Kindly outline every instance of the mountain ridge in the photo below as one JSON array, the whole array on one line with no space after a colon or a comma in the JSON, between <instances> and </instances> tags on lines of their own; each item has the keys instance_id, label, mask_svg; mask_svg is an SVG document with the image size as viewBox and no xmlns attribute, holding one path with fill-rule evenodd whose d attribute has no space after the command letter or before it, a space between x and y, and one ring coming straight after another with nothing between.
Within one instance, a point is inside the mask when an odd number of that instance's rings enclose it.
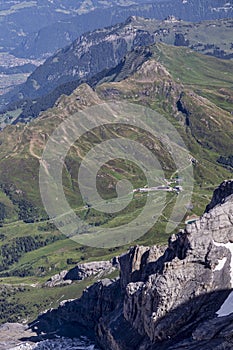
<instances>
[{"instance_id":1,"label":"mountain ridge","mask_svg":"<svg viewBox=\"0 0 233 350\"><path fill-rule=\"evenodd\" d=\"M204 159L213 166L217 166L216 160L221 156L230 156L232 152L231 140L232 118L230 111L222 108L220 102L204 97L206 88L210 94L210 86L216 84L212 91L218 90L219 78L222 84L221 77L216 76L216 71L220 71L222 62L213 58L213 62L216 66L201 66L205 61L201 55L190 52L187 48L171 47L162 44L140 49L128 54L123 64L114 72L110 70L109 75L104 74L98 81L94 90L86 84L82 84L69 96L61 96L53 108L45 112L34 121L26 125L20 123L4 129L1 137L2 143L0 150L2 154L1 158L2 166L2 181L9 183L10 177L11 159L15 157L30 167L30 162L33 162L35 169L37 169L45 142L55 126L63 119L73 113L92 105L110 101L128 101L149 106L168 117L171 122L175 123L188 145L193 156L201 161L200 153L205 154ZM175 61L176 57L178 63L184 73L189 74L181 79L173 75L173 71L169 72L169 65ZM230 90L231 82L231 73L233 63L227 61L228 73L226 85ZM26 187L27 183L23 181L20 186L23 192L27 193ZM221 176L219 172L229 173L219 166L218 171L214 176ZM209 79L203 86L203 76ZM194 66L192 71L187 70L190 64ZM38 206L38 197L34 203ZM197 80L190 80L191 75ZM187 63L180 65L181 60ZM209 179L213 176L205 174ZM127 70L123 71L126 64ZM200 81L195 78L200 76ZM227 108L231 108L230 102ZM217 137L221 132L221 138ZM35 183L34 176L32 180Z\"/></svg>"},{"instance_id":2,"label":"mountain ridge","mask_svg":"<svg viewBox=\"0 0 233 350\"><path fill-rule=\"evenodd\" d=\"M144 0L124 1L117 0L104 2L93 0L88 2L83 0L78 4L75 0L62 2L55 0L52 2L47 0L33 1L11 1L7 0L0 3L0 15L1 19L0 28L2 35L0 42L5 51L17 49L21 54L26 55L35 53L44 55L54 52L58 44L55 39L55 45L51 42L52 51L45 45L43 45L43 38L47 39L47 34L58 32L62 46L68 44L70 40L74 40L74 30L77 34L76 37L87 30L86 22L89 22L90 29L96 29L95 21L99 22L99 27L115 24L116 21L121 22L131 15L136 15L161 19L173 15L184 20L196 22L202 20L232 17L233 10L232 1L226 2L222 0L201 0L198 2L191 0L185 2L178 0L173 1L169 0L161 0L153 2ZM58 30L58 22L63 22L63 31ZM54 24L54 26L46 28L46 26ZM71 27L69 22L73 22Z\"/></svg>"},{"instance_id":3,"label":"mountain ridge","mask_svg":"<svg viewBox=\"0 0 233 350\"><path fill-rule=\"evenodd\" d=\"M190 24L180 21L173 23L171 20L159 22L154 20L131 17L125 23L88 33L84 34L73 42L73 44L64 49L60 50L32 73L24 84L3 97L4 104L8 103L7 109L10 111L22 109L21 113L21 121L25 110L25 117L29 117L32 108L31 117L37 116L40 110L38 105L42 105L42 110L46 109L46 105L45 100L50 108L60 93L67 91L72 91L72 87L67 86L70 84L76 87L83 82L87 82L102 71L108 69L113 68L121 62L129 51L139 46L146 46L162 40L166 43L186 46L205 54L221 57L232 55L233 50L230 45L230 34L232 30L233 24L232 20L220 20L217 27L215 22L208 22L196 24ZM219 25L222 30L225 39L216 39L215 31L219 31ZM216 43L210 45L210 41L209 36L211 32ZM206 43L204 43L203 36L206 36ZM89 47L89 52L85 51L87 46ZM11 114L16 115L17 111ZM199 43L202 38L202 44Z\"/></svg>"},{"instance_id":4,"label":"mountain ridge","mask_svg":"<svg viewBox=\"0 0 233 350\"><path fill-rule=\"evenodd\" d=\"M53 291L40 287L49 277L69 268L70 264L76 262L97 260L106 256L106 260L124 249L98 249L80 246L59 233L44 211L40 198L38 174L43 150L49 137L59 124L74 114L84 111L87 125L92 116L85 112L91 107L114 102L132 103L148 107L163 115L176 128L186 145L192 158L195 183L192 199L187 205L188 215L201 215L210 200L210 193L223 179L232 177L231 171L216 163L220 156L229 157L232 153L232 101L226 97L231 96L232 86L232 61L210 57L206 61L206 56L193 52L187 47L169 46L161 43L147 47L135 48L135 52L128 53L122 63L113 70L102 73L92 81L94 88L85 83L80 85L68 96L62 95L54 106L29 123L19 123L8 126L0 133L0 206L1 210L0 247L2 254L0 262L1 278L6 285L7 296L0 308L7 303L10 315L4 313L0 320L8 320L15 321L17 317L24 319L26 314L35 315L42 310L48 308L54 294L62 300L74 297L77 287L80 293L84 284L59 287ZM134 218L144 205L145 198L143 194L137 193L127 209L117 216L100 213L90 208L80 194L77 177L79 166L87 152L95 145L105 140L122 136L140 142L156 156L164 170L166 178L170 179L176 169L167 151L158 140L135 128L125 129L120 126L116 129L104 126L94 132L85 134L71 149L66 158L63 175L64 190L68 201L73 210L97 231L100 227L107 232L109 228L117 227ZM116 195L115 188L119 179L128 179L135 189L145 186L146 182L141 171L129 164L115 160L100 169L97 185L104 198L111 199ZM145 245L162 244L167 238L165 230L174 201L177 197L176 193L168 193L169 201L161 217L152 229L136 243ZM17 306L11 302L11 289L16 290L19 283L33 284L34 279L41 282L37 289L28 285L22 292L16 291ZM7 287L13 280L17 287Z\"/></svg>"}]
</instances>

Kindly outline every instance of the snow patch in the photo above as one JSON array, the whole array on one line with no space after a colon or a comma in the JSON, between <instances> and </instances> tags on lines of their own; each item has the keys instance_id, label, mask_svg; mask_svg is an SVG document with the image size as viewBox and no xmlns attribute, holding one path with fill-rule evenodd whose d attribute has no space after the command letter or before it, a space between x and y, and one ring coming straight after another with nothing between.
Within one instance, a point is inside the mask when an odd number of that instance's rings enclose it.
<instances>
[{"instance_id":1,"label":"snow patch","mask_svg":"<svg viewBox=\"0 0 233 350\"><path fill-rule=\"evenodd\" d=\"M229 315L232 313L233 313L233 291L232 291L224 302L221 307L217 312L218 317L221 317ZM213 241L215 246L220 247L225 247L225 248L230 250L231 254L230 270L231 284L232 289L233 287L233 243L227 242L229 243L223 244L225 243L220 243ZM218 265L217 266L218 268Z\"/></svg>"},{"instance_id":2,"label":"snow patch","mask_svg":"<svg viewBox=\"0 0 233 350\"><path fill-rule=\"evenodd\" d=\"M231 292L228 297L224 302L221 307L217 312L218 317L221 317L230 315L233 311L233 292Z\"/></svg>"},{"instance_id":3,"label":"snow patch","mask_svg":"<svg viewBox=\"0 0 233 350\"><path fill-rule=\"evenodd\" d=\"M215 268L214 271L221 271L223 268L227 260L227 258L226 257L222 258L224 259L218 260L218 264Z\"/></svg>"}]
</instances>

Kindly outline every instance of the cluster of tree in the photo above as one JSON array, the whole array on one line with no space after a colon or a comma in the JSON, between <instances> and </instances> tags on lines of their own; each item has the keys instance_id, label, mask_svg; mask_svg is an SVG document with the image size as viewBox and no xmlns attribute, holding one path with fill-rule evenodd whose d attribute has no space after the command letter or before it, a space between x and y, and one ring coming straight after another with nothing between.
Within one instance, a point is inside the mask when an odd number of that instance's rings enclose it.
<instances>
[{"instance_id":1,"label":"cluster of tree","mask_svg":"<svg viewBox=\"0 0 233 350\"><path fill-rule=\"evenodd\" d=\"M22 191L18 190L14 184L1 184L1 187L6 195L7 195L14 205L18 207L18 216L19 220L23 220L26 223L31 223L35 222L38 218L40 214L39 209L32 204L28 199L26 199ZM5 207L3 203L0 203L0 222L4 220L6 213Z\"/></svg>"},{"instance_id":2,"label":"cluster of tree","mask_svg":"<svg viewBox=\"0 0 233 350\"><path fill-rule=\"evenodd\" d=\"M10 242L3 245L2 246L0 250L1 255L0 270L1 271L7 270L13 264L19 261L19 258L23 256L26 253L37 249L41 247L45 246L54 242L60 238L59 236L51 235L45 237L41 235L38 235L34 236L30 236L18 237L11 240Z\"/></svg>"},{"instance_id":3,"label":"cluster of tree","mask_svg":"<svg viewBox=\"0 0 233 350\"><path fill-rule=\"evenodd\" d=\"M10 322L11 323L18 322L20 316L22 319L25 315L26 311L26 306L25 306L22 304L17 304L13 302L8 302L4 299L0 299L0 323Z\"/></svg>"},{"instance_id":4,"label":"cluster of tree","mask_svg":"<svg viewBox=\"0 0 233 350\"><path fill-rule=\"evenodd\" d=\"M3 222L6 216L6 209L5 204L0 202L0 223Z\"/></svg>"},{"instance_id":5,"label":"cluster of tree","mask_svg":"<svg viewBox=\"0 0 233 350\"><path fill-rule=\"evenodd\" d=\"M20 303L16 302L18 293L22 293L26 291L26 287L20 287L14 288L10 286L2 285L0 291L0 324L7 322L18 322L19 318L19 317L24 318L28 315L27 314L26 306Z\"/></svg>"},{"instance_id":6,"label":"cluster of tree","mask_svg":"<svg viewBox=\"0 0 233 350\"><path fill-rule=\"evenodd\" d=\"M43 231L45 232L52 231L56 230L56 226L51 222L48 222L44 225L39 225L38 227L38 231Z\"/></svg>"},{"instance_id":7,"label":"cluster of tree","mask_svg":"<svg viewBox=\"0 0 233 350\"><path fill-rule=\"evenodd\" d=\"M219 163L224 166L231 168L233 168L233 154L232 156L226 157L220 156L218 160L217 159L218 163Z\"/></svg>"},{"instance_id":8,"label":"cluster of tree","mask_svg":"<svg viewBox=\"0 0 233 350\"><path fill-rule=\"evenodd\" d=\"M77 265L79 262L79 260L71 258L68 258L67 260L67 264L70 265Z\"/></svg>"},{"instance_id":9,"label":"cluster of tree","mask_svg":"<svg viewBox=\"0 0 233 350\"><path fill-rule=\"evenodd\" d=\"M18 216L19 220L23 220L26 223L31 223L35 222L39 215L38 210L38 209L33 206L28 200L24 199L20 199L17 204L18 204L19 210Z\"/></svg>"},{"instance_id":10,"label":"cluster of tree","mask_svg":"<svg viewBox=\"0 0 233 350\"><path fill-rule=\"evenodd\" d=\"M189 46L190 44L189 40L186 40L184 34L180 33L176 34L175 33L175 38L174 45L177 46Z\"/></svg>"}]
</instances>

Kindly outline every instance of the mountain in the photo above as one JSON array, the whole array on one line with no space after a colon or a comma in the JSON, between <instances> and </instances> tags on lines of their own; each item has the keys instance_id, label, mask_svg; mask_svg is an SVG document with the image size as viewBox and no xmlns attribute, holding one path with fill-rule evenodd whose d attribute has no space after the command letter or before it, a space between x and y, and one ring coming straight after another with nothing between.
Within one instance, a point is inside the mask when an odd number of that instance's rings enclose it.
<instances>
[{"instance_id":1,"label":"mountain","mask_svg":"<svg viewBox=\"0 0 233 350\"><path fill-rule=\"evenodd\" d=\"M69 20L84 13L88 13L96 9L104 9L115 5L119 5L121 1L106 1L104 4L100 1L96 0L88 2L86 1L79 1L78 3L74 0L66 0L61 2L57 0L52 1L48 0L32 1L17 1L1 0L0 5L0 14L1 20L0 29L2 34L0 42L3 50L7 52L16 48L19 44L32 35L33 36L44 27L61 22L68 23ZM128 5L127 0L124 5Z\"/></svg>"},{"instance_id":2,"label":"mountain","mask_svg":"<svg viewBox=\"0 0 233 350\"><path fill-rule=\"evenodd\" d=\"M183 20L196 22L202 20L211 19L232 18L232 3L219 0L197 1L165 0L158 0L154 2L149 2L146 0L125 1L120 0L110 1L100 1L96 0L90 1L83 0L78 2L74 0L61 2L56 0L52 1L48 0L36 1L5 1L1 0L0 5L0 30L1 34L0 41L0 70L1 76L0 95L4 94L11 90L18 85L26 81L29 74L25 74L23 65L28 63L38 66L46 58L52 55L57 50L70 44L79 36L88 31L94 30L125 21L130 16L138 16L150 18L163 19L173 15ZM223 55L225 48L221 49L213 47L219 55ZM6 72L5 68L17 68L17 74L10 71ZM178 42L182 42L183 38L178 38ZM32 65L29 73L33 71Z\"/></svg>"},{"instance_id":3,"label":"mountain","mask_svg":"<svg viewBox=\"0 0 233 350\"><path fill-rule=\"evenodd\" d=\"M93 335L101 348L107 350L131 350L135 349L156 350L194 349L198 350L213 349L232 349L232 321L233 317L232 298L232 263L233 245L232 241L233 227L232 215L233 195L233 179L222 183L215 192L210 205L200 219L194 223L187 225L185 229L171 236L167 246L132 246L129 251L119 257L120 267L120 278L99 281L85 290L81 298L61 303L59 308L50 310L41 315L30 325L32 329L40 338L45 339L53 334L74 337L85 331L88 336Z\"/></svg>"},{"instance_id":4,"label":"mountain","mask_svg":"<svg viewBox=\"0 0 233 350\"><path fill-rule=\"evenodd\" d=\"M2 96L5 104L10 101L15 101L7 105L6 110L15 112L7 113L7 116L2 115L2 120L9 120L9 115L11 115L14 121L18 116L21 121L37 116L41 110L45 110L53 105L58 97L63 93L69 93L82 82L86 81L87 83L92 84L92 78L96 75L109 68L112 68L121 62L128 51L138 46L143 46L151 44L155 42L162 42L178 46L185 46L202 53L223 58L230 58L233 54L231 39L232 28L233 24L232 20L224 20L205 22L193 24L175 20L173 17L161 22L159 21L146 19L135 17L130 17L125 23L88 33L83 35L76 40L69 46L59 51L53 56L48 59L30 75L25 84L12 91L9 95Z\"/></svg>"},{"instance_id":5,"label":"mountain","mask_svg":"<svg viewBox=\"0 0 233 350\"><path fill-rule=\"evenodd\" d=\"M78 36L88 31L92 31L96 29L116 24L124 21L130 16L137 16L162 20L170 16L174 16L185 21L196 22L207 20L225 18L232 18L233 8L232 4L221 1L205 1L201 2L191 1L183 1L178 0L174 1L158 1L152 2L146 1L124 2L121 3L116 1L111 4L107 2L103 3L92 3L91 7L85 11L76 10L80 15L70 17L72 13L69 6L63 13L70 14L69 17L43 27L37 32L26 35L24 40L13 51L14 55L21 57L34 58L43 57L53 53L58 49L72 43ZM67 6L63 4L64 9Z\"/></svg>"},{"instance_id":6,"label":"mountain","mask_svg":"<svg viewBox=\"0 0 233 350\"><path fill-rule=\"evenodd\" d=\"M211 194L221 181L232 178L233 87L232 35L232 20L224 19L191 24L169 16L164 22L131 16L125 23L85 34L51 57L29 77L27 83L13 92L11 110L5 110L0 137L0 323L11 322L29 323L45 310L52 309L30 325L37 334L27 340L36 342L56 330L61 335L70 336L79 334L94 337L104 349L181 349L232 348L232 314L228 314L232 294L232 180L225 181ZM66 17L65 1L39 2L1 2L4 16L22 14L28 9L28 16L35 5L50 4ZM127 156L142 148L144 153L140 156L143 166L112 152L112 145L121 142ZM99 11L110 2L84 2L81 12ZM71 232L60 231L72 211L80 220ZM111 210L119 202L118 197L128 204L119 211ZM151 158L157 160L153 163L152 183L147 178ZM49 182L60 173L61 189ZM90 159L90 171L86 171L86 162L94 152L100 162ZM7 325L0 328L13 338L14 328ZM65 156L59 153L64 145L70 147ZM160 1L162 11L171 3ZM54 345L46 342L40 346L57 347L59 340ZM191 173L191 182L187 185L187 168ZM62 212L64 199L68 206L68 211ZM57 17L49 17L52 25L57 23ZM121 266L120 279L116 267L119 261ZM95 187L98 198L93 200L92 194ZM94 285L85 291L81 299L77 300L88 285ZM127 226L135 222L134 232ZM68 16L75 16L71 7ZM182 7L192 2L182 1ZM218 14L223 10L218 9L211 12ZM109 111L112 117L109 125L108 120ZM26 72L32 66L23 66ZM80 169L84 172L80 182ZM59 306L64 299L70 301ZM70 143L72 135L77 138ZM223 11L232 4L227 3ZM68 130L64 127L69 120ZM153 219L151 226L146 222ZM178 141L172 136L179 135ZM62 134L52 134L60 130Z\"/></svg>"},{"instance_id":7,"label":"mountain","mask_svg":"<svg viewBox=\"0 0 233 350\"><path fill-rule=\"evenodd\" d=\"M222 166L217 162L220 156L229 158L232 154L232 80L233 62L210 57L206 61L206 56L196 53L185 47L178 47L161 44L155 44L145 48L138 48L127 54L125 60L113 70L109 70L99 76L94 90L88 84L82 84L68 96L61 96L54 107L41 114L38 118L27 124L19 123L7 127L0 133L0 179L1 187L0 196L2 229L0 226L2 257L0 261L1 276L7 278L19 276L23 277L36 275L40 278L59 272L59 268L66 269L71 258L75 261L112 253L111 249L97 250L85 247L84 252L59 233L53 223L49 221L41 200L38 176L41 158L46 142L57 126L69 116L92 107L97 110L104 102L130 102L143 106L147 106L161 114L175 126L188 148L192 159L195 182L194 192L188 208L188 214L200 214L209 200L211 190L224 178L231 177L231 170ZM82 161L92 146L109 139L126 135L131 140L136 140L149 148L158 159L168 179L174 174L175 166L169 153L157 139L146 135L135 127L126 132L123 127L116 130L105 126L85 136L71 148L66 158L63 179L66 196L72 208L97 230L102 229L106 231L134 218L144 205L145 196L136 194L130 205L118 215L100 212L88 207L88 202L82 198L79 187L78 170ZM110 199L116 196L115 187L118 180L129 179L135 189L145 186L146 180L141 171L130 164L117 160L103 167L98 178L98 188L105 199ZM161 242L168 236L160 234L161 230L165 231L166 221L163 217L169 217L172 204L178 196L172 192L162 217L140 242L148 243ZM90 125L93 118L87 112L86 125ZM65 249L63 256L58 251ZM48 261L53 261L51 269Z\"/></svg>"},{"instance_id":8,"label":"mountain","mask_svg":"<svg viewBox=\"0 0 233 350\"><path fill-rule=\"evenodd\" d=\"M2 34L0 40L0 45L3 51L8 52L15 49L17 53L27 57L32 56L38 58L38 55L45 55L69 43L85 31L95 29L120 22L126 19L128 16L133 15L162 19L172 15L187 21L199 21L209 19L232 18L232 1L226 2L222 0L195 1L167 0L147 1L143 0L125 1L118 0L110 1L101 1L97 0L85 1L66 0L61 2L57 0L51 1L47 0L33 1L0 1L0 30ZM50 39L51 49L47 44L48 36L55 39L54 43Z\"/></svg>"},{"instance_id":9,"label":"mountain","mask_svg":"<svg viewBox=\"0 0 233 350\"><path fill-rule=\"evenodd\" d=\"M83 83L68 96L62 95L53 107L28 124L19 123L7 126L0 134L0 283L0 323L22 321L26 319L33 320L44 310L58 307L61 300L78 298L85 287L97 281L98 277L92 276L82 281L68 283L52 288L44 285L48 279L64 270L69 270L77 264L110 259L128 249L133 244L125 242L123 247L112 247L98 248L79 244L61 234L45 212L40 194L39 181L39 170L43 151L49 136L59 125L73 114L82 112L86 114L85 124L88 128L94 119L88 111L97 111L104 102L136 103L137 109L147 106L161 114L176 128L188 148L193 166L194 178L194 187L192 197L185 209L188 216L200 216L211 199L211 192L223 179L232 177L232 172L218 163L219 157L230 158L232 154L232 61L219 59L198 54L185 47L178 47L161 44L155 44L147 48L141 47L127 54L124 60L116 67L101 73L93 82L95 89ZM135 219L144 207L147 196L136 192L129 205L119 213L109 213L96 210L90 206L86 197L82 198L79 187L78 169L89 150L105 141L122 137L142 144L157 158L168 181L175 181L174 173L177 169L169 153L158 138L146 133L134 126L128 128L105 126L105 118L103 114L103 126L91 133L86 134L72 146L65 160L63 175L63 184L66 197L72 209L95 231L103 230L103 234ZM132 183L132 188L137 189L145 186L147 182L141 169L120 159L105 164L98 173L96 185L101 196L109 201L116 197L116 185L118 181L126 179ZM169 192L165 195L167 200L162 214L152 228L142 237L137 240L136 244L145 245L164 244L169 236L166 232L167 222L176 203L182 193ZM216 206L219 201L223 202L228 190L226 185L224 195L217 193L211 206ZM156 175L158 183L164 185L164 176ZM151 200L156 200L159 193L150 193ZM97 295L96 288L102 288L102 282L92 290ZM61 138L57 146L66 141ZM144 229L140 222L136 228ZM151 118L148 122L152 123L157 121ZM109 277L117 277L116 272ZM150 216L154 216L154 208Z\"/></svg>"},{"instance_id":10,"label":"mountain","mask_svg":"<svg viewBox=\"0 0 233 350\"><path fill-rule=\"evenodd\" d=\"M91 2L81 1L62 1L64 2L43 0L41 1L0 1L0 29L1 33L0 44L0 72L1 76L0 95L5 94L16 86L26 81L29 74L25 74L24 64L31 64L30 74L35 67L41 64L45 58L53 54L56 50L66 46L83 33L92 30L108 25L112 25L126 19L132 12L127 13L129 6L133 2L124 1L123 8L120 1L104 2L95 1ZM18 73L14 73L10 68L16 69Z\"/></svg>"}]
</instances>

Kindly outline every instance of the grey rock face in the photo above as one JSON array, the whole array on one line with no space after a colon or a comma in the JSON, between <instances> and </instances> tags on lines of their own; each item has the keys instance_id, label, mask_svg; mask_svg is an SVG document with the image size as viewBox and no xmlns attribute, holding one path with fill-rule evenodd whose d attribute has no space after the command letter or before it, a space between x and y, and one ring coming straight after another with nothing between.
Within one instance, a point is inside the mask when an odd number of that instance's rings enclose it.
<instances>
[{"instance_id":1,"label":"grey rock face","mask_svg":"<svg viewBox=\"0 0 233 350\"><path fill-rule=\"evenodd\" d=\"M95 328L101 318L109 314L118 307L119 302L121 298L119 279L117 280L104 279L87 288L80 299L72 300L61 303L58 309L52 309L39 316L37 320L30 325L30 328L40 336L43 335L42 339L55 334L62 336L72 336L79 337L85 334L89 337L93 337Z\"/></svg>"},{"instance_id":2,"label":"grey rock face","mask_svg":"<svg viewBox=\"0 0 233 350\"><path fill-rule=\"evenodd\" d=\"M41 66L30 76L23 89L20 93L25 97L36 98L48 93L60 85L76 80L84 80L106 69L116 66L122 59L128 51L137 46L151 45L154 41L153 33L150 33L147 27L141 29L139 25L134 21L130 21L122 24L88 33L82 35L69 46L59 51L53 56L47 59L45 63Z\"/></svg>"},{"instance_id":3,"label":"grey rock face","mask_svg":"<svg viewBox=\"0 0 233 350\"><path fill-rule=\"evenodd\" d=\"M215 206L224 202L228 196L232 195L233 193L233 180L226 180L215 190L211 201L209 205L207 206L206 211L207 212L211 209L215 207Z\"/></svg>"},{"instance_id":4,"label":"grey rock face","mask_svg":"<svg viewBox=\"0 0 233 350\"><path fill-rule=\"evenodd\" d=\"M70 302L41 316L38 323L40 331L50 332L64 325L75 322L77 331L81 325L94 335L103 349L108 350L170 350L193 349L197 350L216 349L221 350L233 348L233 309L230 304L226 316L219 315L219 310L229 297L233 283L233 270L231 245L233 228L232 216L233 204L233 181L223 182L215 192L214 199L216 205L211 208L197 221L169 239L168 247L144 247L140 246L132 247L128 252L119 258L121 270L120 280L107 280L101 281L86 290L81 299Z\"/></svg>"},{"instance_id":5,"label":"grey rock face","mask_svg":"<svg viewBox=\"0 0 233 350\"><path fill-rule=\"evenodd\" d=\"M73 280L71 281L78 280L82 280L89 277L94 275L98 275L99 277L103 276L103 274L107 272L110 273L115 270L115 268L110 261L101 261L97 262L93 262L82 264L80 264L75 267L67 272L67 273L64 277L65 280Z\"/></svg>"},{"instance_id":6,"label":"grey rock face","mask_svg":"<svg viewBox=\"0 0 233 350\"><path fill-rule=\"evenodd\" d=\"M46 287L54 287L59 285L68 284L72 283L72 281L64 281L64 277L65 277L68 271L66 270L62 271L62 272L51 277L45 284Z\"/></svg>"},{"instance_id":7,"label":"grey rock face","mask_svg":"<svg viewBox=\"0 0 233 350\"><path fill-rule=\"evenodd\" d=\"M32 348L30 344L28 343L24 344L21 340L22 337L31 337L36 336L36 333L33 333L24 325L16 323L7 323L0 326L0 350L3 350L16 349L15 346L20 346L16 348L24 350Z\"/></svg>"},{"instance_id":8,"label":"grey rock face","mask_svg":"<svg viewBox=\"0 0 233 350\"><path fill-rule=\"evenodd\" d=\"M118 261L116 257L114 260L110 261L102 261L79 264L73 268L68 271L66 270L62 271L62 272L51 277L45 284L46 287L54 287L59 285L63 285L70 284L74 281L81 280L83 280L87 278L92 276L101 277L108 273L109 274L114 271L118 268Z\"/></svg>"}]
</instances>

